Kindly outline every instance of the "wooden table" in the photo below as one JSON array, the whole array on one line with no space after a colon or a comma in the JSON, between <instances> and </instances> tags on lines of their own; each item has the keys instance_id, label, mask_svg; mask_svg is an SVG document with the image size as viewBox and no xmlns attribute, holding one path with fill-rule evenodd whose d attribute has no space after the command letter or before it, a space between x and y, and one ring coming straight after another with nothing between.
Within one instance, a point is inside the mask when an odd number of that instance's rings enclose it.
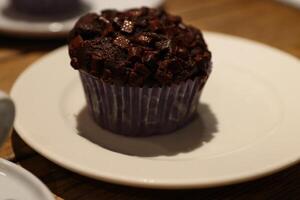
<instances>
[{"instance_id":1,"label":"wooden table","mask_svg":"<svg viewBox=\"0 0 300 200\"><path fill-rule=\"evenodd\" d=\"M61 168L38 154L24 143L13 130L12 135L6 143L0 150L0 156L10 160L19 164L40 178L51 190L55 195L57 199L77 200L116 199L176 199L300 199L300 164L296 165L276 174L250 182L229 186L209 189L187 190L180 190L174 191L139 189L116 185L111 184L86 178ZM278 48L294 55L300 58L300 10L271 0L168 0L165 5L166 9L175 14L181 15L186 22L202 29L213 31L221 32L244 37L262 42ZM57 41L53 40L49 40L37 41L25 39L18 39L2 36L0 36L0 88L9 92L14 82L20 73L33 62L51 50L65 44L64 40Z\"/></svg>"}]
</instances>

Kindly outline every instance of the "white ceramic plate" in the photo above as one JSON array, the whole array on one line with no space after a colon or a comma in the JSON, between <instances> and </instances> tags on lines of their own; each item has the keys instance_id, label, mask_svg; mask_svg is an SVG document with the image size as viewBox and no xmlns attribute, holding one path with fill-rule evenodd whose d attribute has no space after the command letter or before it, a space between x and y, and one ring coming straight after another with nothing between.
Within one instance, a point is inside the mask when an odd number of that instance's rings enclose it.
<instances>
[{"instance_id":1,"label":"white ceramic plate","mask_svg":"<svg viewBox=\"0 0 300 200\"><path fill-rule=\"evenodd\" d=\"M37 178L27 171L20 167L10 162L0 158L0 199L5 200L54 200L54 196L51 193L42 182L40 182Z\"/></svg>"},{"instance_id":2,"label":"white ceramic plate","mask_svg":"<svg viewBox=\"0 0 300 200\"><path fill-rule=\"evenodd\" d=\"M54 38L55 37L65 37L74 25L79 16L87 12L98 12L101 10L111 8L118 9L122 10L134 7L139 7L143 6L154 7L160 6L163 2L163 0L108 0L110 1L102 0L82 0L83 7L76 13L64 17L64 18L60 16L55 18L55 17L50 18L48 17L35 17L19 13L9 6L9 0L0 0L0 32L15 36L24 37Z\"/></svg>"},{"instance_id":3,"label":"white ceramic plate","mask_svg":"<svg viewBox=\"0 0 300 200\"><path fill-rule=\"evenodd\" d=\"M297 8L300 8L300 0L277 0L279 1L283 3L284 3L288 4Z\"/></svg>"},{"instance_id":4,"label":"white ceramic plate","mask_svg":"<svg viewBox=\"0 0 300 200\"><path fill-rule=\"evenodd\" d=\"M205 37L213 55L213 71L202 96L200 110L201 116L187 127L173 134L148 138L128 138L115 135L103 130L93 123L86 112L84 95L77 72L69 67L69 60L66 47L62 47L46 56L31 66L19 77L11 92L17 108L15 127L20 136L31 146L40 153L54 162L68 169L93 178L120 184L153 188L183 188L206 187L229 184L253 179L277 171L297 162L300 157L300 138L299 131L300 107L299 100L300 82L299 78L300 70L300 64L299 60L285 53L267 46L241 38L214 33L205 33Z\"/></svg>"}]
</instances>

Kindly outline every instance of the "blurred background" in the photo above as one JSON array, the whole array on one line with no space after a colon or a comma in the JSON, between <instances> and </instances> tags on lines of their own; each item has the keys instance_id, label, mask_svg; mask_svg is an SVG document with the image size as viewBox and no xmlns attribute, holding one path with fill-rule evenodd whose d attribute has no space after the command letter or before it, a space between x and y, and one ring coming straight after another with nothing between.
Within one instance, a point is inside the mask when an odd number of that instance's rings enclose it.
<instances>
[{"instance_id":1,"label":"blurred background","mask_svg":"<svg viewBox=\"0 0 300 200\"><path fill-rule=\"evenodd\" d=\"M11 67L12 57L14 62L18 61L17 57L22 56L22 63L15 63L18 67L14 67L15 73L12 69L3 71L0 76L1 80L8 76L16 77L26 66L42 55L59 46L66 44L66 38L68 33L78 18L78 17L87 12L98 12L102 9L111 8L124 9L132 7L148 6L157 7L163 7L171 13L181 15L183 19L187 24L191 24L205 31L215 31L244 37L262 42L294 54L300 57L300 53L297 49L300 43L291 38L298 38L300 23L300 0L165 0L113 0L107 1L95 0L0 0L0 62L2 69L6 67L7 62ZM11 88L12 81L1 83L1 88L7 91Z\"/></svg>"}]
</instances>

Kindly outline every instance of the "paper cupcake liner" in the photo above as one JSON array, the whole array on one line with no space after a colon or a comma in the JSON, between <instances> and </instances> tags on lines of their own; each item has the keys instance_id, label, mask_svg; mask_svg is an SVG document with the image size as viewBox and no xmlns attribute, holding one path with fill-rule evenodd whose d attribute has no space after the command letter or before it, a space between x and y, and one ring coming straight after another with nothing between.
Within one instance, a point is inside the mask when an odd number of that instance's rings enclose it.
<instances>
[{"instance_id":1,"label":"paper cupcake liner","mask_svg":"<svg viewBox=\"0 0 300 200\"><path fill-rule=\"evenodd\" d=\"M183 126L190 121L196 112L201 92L207 78L202 79L198 78L169 86L159 87L140 87L120 86L106 83L99 79L81 70L80 75L83 85L87 102L88 108L96 123L103 128L119 134L130 136L145 136L162 134L171 132Z\"/></svg>"}]
</instances>

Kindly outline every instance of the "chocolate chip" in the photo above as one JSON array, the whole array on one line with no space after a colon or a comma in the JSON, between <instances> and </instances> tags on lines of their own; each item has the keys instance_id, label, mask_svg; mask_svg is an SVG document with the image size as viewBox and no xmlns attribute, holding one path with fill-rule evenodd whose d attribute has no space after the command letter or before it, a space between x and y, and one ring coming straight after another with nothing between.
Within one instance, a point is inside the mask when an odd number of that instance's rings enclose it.
<instances>
[{"instance_id":1,"label":"chocolate chip","mask_svg":"<svg viewBox=\"0 0 300 200\"><path fill-rule=\"evenodd\" d=\"M145 51L143 57L142 56L142 61L143 63L147 63L155 60L156 59L156 55L159 53L156 51Z\"/></svg>"},{"instance_id":2,"label":"chocolate chip","mask_svg":"<svg viewBox=\"0 0 300 200\"><path fill-rule=\"evenodd\" d=\"M128 20L124 20L123 24L121 29L123 32L130 33L133 31L134 27L134 26L133 22Z\"/></svg>"},{"instance_id":3,"label":"chocolate chip","mask_svg":"<svg viewBox=\"0 0 300 200\"><path fill-rule=\"evenodd\" d=\"M143 14L141 10L137 9L131 9L133 10L129 10L128 13L129 16L137 17L142 15Z\"/></svg>"},{"instance_id":4,"label":"chocolate chip","mask_svg":"<svg viewBox=\"0 0 300 200\"><path fill-rule=\"evenodd\" d=\"M200 62L202 59L203 61L203 59L202 55L198 54L194 56L194 60L197 62Z\"/></svg>"},{"instance_id":5,"label":"chocolate chip","mask_svg":"<svg viewBox=\"0 0 300 200\"><path fill-rule=\"evenodd\" d=\"M170 45L171 41L168 39L166 40L164 40L156 42L155 45L158 49L163 49L161 50L166 49L170 48Z\"/></svg>"},{"instance_id":6,"label":"chocolate chip","mask_svg":"<svg viewBox=\"0 0 300 200\"><path fill-rule=\"evenodd\" d=\"M155 77L157 81L161 84L163 84L170 85L172 82L172 78L173 76L171 72L161 69L157 69L156 74L155 72Z\"/></svg>"},{"instance_id":7,"label":"chocolate chip","mask_svg":"<svg viewBox=\"0 0 300 200\"><path fill-rule=\"evenodd\" d=\"M160 29L160 24L159 20L155 19L156 20L151 20L149 21L150 29L153 31L158 31L156 30Z\"/></svg>"},{"instance_id":8,"label":"chocolate chip","mask_svg":"<svg viewBox=\"0 0 300 200\"><path fill-rule=\"evenodd\" d=\"M119 28L122 27L122 23L123 24L121 19L118 17L114 17L113 20L114 24Z\"/></svg>"},{"instance_id":9,"label":"chocolate chip","mask_svg":"<svg viewBox=\"0 0 300 200\"><path fill-rule=\"evenodd\" d=\"M179 23L178 26L180 29L185 30L186 30L186 26L182 23Z\"/></svg>"},{"instance_id":10,"label":"chocolate chip","mask_svg":"<svg viewBox=\"0 0 300 200\"><path fill-rule=\"evenodd\" d=\"M122 48L127 48L129 45L130 41L126 38L123 36L118 36L114 39L113 43L118 46Z\"/></svg>"},{"instance_id":11,"label":"chocolate chip","mask_svg":"<svg viewBox=\"0 0 300 200\"><path fill-rule=\"evenodd\" d=\"M104 69L102 77L103 80L108 83L112 83L113 82L112 73L110 69Z\"/></svg>"},{"instance_id":12,"label":"chocolate chip","mask_svg":"<svg viewBox=\"0 0 300 200\"><path fill-rule=\"evenodd\" d=\"M203 54L203 58L207 60L210 60L211 58L211 53L209 52L204 52Z\"/></svg>"},{"instance_id":13,"label":"chocolate chip","mask_svg":"<svg viewBox=\"0 0 300 200\"><path fill-rule=\"evenodd\" d=\"M138 74L143 75L146 79L147 77L150 73L149 69L143 64L137 63L136 63L133 68L134 71Z\"/></svg>"},{"instance_id":14,"label":"chocolate chip","mask_svg":"<svg viewBox=\"0 0 300 200\"><path fill-rule=\"evenodd\" d=\"M145 7L143 7L140 9L142 13L142 15L147 15L150 9L151 8Z\"/></svg>"},{"instance_id":15,"label":"chocolate chip","mask_svg":"<svg viewBox=\"0 0 300 200\"><path fill-rule=\"evenodd\" d=\"M79 62L78 64L78 59L74 57L72 58L71 59L71 66L75 69L79 69L80 67Z\"/></svg>"},{"instance_id":16,"label":"chocolate chip","mask_svg":"<svg viewBox=\"0 0 300 200\"><path fill-rule=\"evenodd\" d=\"M134 87L138 86L142 86L146 78L147 77L142 76L134 71L131 71L129 74L128 81L128 85L130 86L134 86Z\"/></svg>"},{"instance_id":17,"label":"chocolate chip","mask_svg":"<svg viewBox=\"0 0 300 200\"><path fill-rule=\"evenodd\" d=\"M145 19L142 19L138 21L137 20L136 24L141 27L147 27L148 23L149 22Z\"/></svg>"},{"instance_id":18,"label":"chocolate chip","mask_svg":"<svg viewBox=\"0 0 300 200\"><path fill-rule=\"evenodd\" d=\"M193 48L191 51L191 55L193 56L197 54L200 54L204 51L202 49L197 47L198 48Z\"/></svg>"},{"instance_id":19,"label":"chocolate chip","mask_svg":"<svg viewBox=\"0 0 300 200\"><path fill-rule=\"evenodd\" d=\"M145 34L141 34L137 36L136 41L138 43L142 45L149 45L151 41L151 38Z\"/></svg>"},{"instance_id":20,"label":"chocolate chip","mask_svg":"<svg viewBox=\"0 0 300 200\"><path fill-rule=\"evenodd\" d=\"M78 35L70 41L70 48L73 49L79 49L82 45L84 41L83 40L81 36L79 35Z\"/></svg>"},{"instance_id":21,"label":"chocolate chip","mask_svg":"<svg viewBox=\"0 0 300 200\"><path fill-rule=\"evenodd\" d=\"M142 49L139 47L129 47L128 50L128 54L130 58L139 58L140 57L142 53Z\"/></svg>"},{"instance_id":22,"label":"chocolate chip","mask_svg":"<svg viewBox=\"0 0 300 200\"><path fill-rule=\"evenodd\" d=\"M182 20L180 16L169 15L167 18L169 22L170 21L172 23L176 23L174 24L181 22Z\"/></svg>"},{"instance_id":23,"label":"chocolate chip","mask_svg":"<svg viewBox=\"0 0 300 200\"><path fill-rule=\"evenodd\" d=\"M110 21L104 17L102 16L101 15L98 19L101 21L102 21L107 24L111 22Z\"/></svg>"},{"instance_id":24,"label":"chocolate chip","mask_svg":"<svg viewBox=\"0 0 300 200\"><path fill-rule=\"evenodd\" d=\"M188 53L189 53L187 49L183 47L177 47L176 52L177 55L183 58L187 58L188 57Z\"/></svg>"},{"instance_id":25,"label":"chocolate chip","mask_svg":"<svg viewBox=\"0 0 300 200\"><path fill-rule=\"evenodd\" d=\"M92 61L93 60L101 61L106 59L107 57L107 55L101 51L100 52L96 52L93 54L92 55L91 59L92 57Z\"/></svg>"},{"instance_id":26,"label":"chocolate chip","mask_svg":"<svg viewBox=\"0 0 300 200\"><path fill-rule=\"evenodd\" d=\"M110 19L114 17L118 14L118 11L117 10L109 9L107 10L102 10L101 13L102 16L108 19Z\"/></svg>"}]
</instances>

